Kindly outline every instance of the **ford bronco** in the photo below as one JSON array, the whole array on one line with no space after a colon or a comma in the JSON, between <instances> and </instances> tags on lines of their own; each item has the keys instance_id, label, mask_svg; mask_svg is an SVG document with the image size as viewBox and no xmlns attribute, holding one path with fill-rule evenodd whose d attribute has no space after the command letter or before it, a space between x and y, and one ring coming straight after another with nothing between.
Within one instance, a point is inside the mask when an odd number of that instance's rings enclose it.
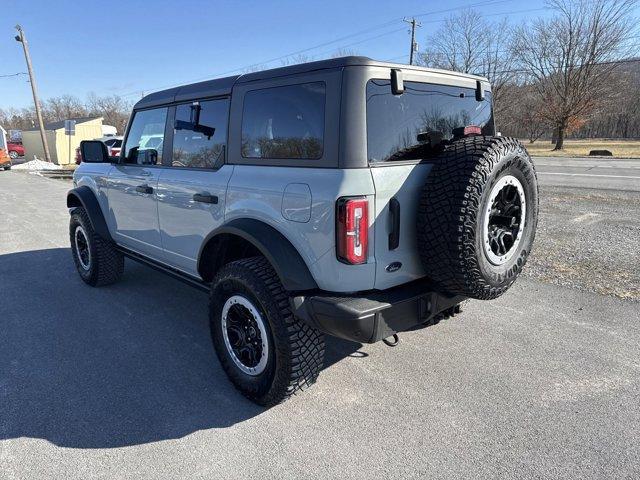
<instances>
[{"instance_id":1,"label":"ford bronco","mask_svg":"<svg viewBox=\"0 0 640 480\"><path fill-rule=\"evenodd\" d=\"M345 57L196 83L146 95L134 106L119 157L109 157L104 143L89 140L81 143L83 162L74 173L74 188L69 193L71 254L82 280L93 287L110 284L122 277L125 257L147 264L208 292L212 341L218 357L229 378L244 395L262 405L275 405L315 382L323 365L325 333L361 343L397 340L396 334L456 314L463 299L495 299L510 287L525 265L536 231L538 203L537 180L532 160L518 140L495 135L490 83L484 78L460 73L378 62L364 57Z\"/></svg>"}]
</instances>

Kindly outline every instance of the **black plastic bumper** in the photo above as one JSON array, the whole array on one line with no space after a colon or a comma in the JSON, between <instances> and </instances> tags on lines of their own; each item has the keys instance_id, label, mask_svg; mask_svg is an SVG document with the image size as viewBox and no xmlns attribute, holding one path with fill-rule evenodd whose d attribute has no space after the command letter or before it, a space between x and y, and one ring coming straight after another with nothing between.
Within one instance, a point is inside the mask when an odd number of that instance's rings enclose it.
<instances>
[{"instance_id":1,"label":"black plastic bumper","mask_svg":"<svg viewBox=\"0 0 640 480\"><path fill-rule=\"evenodd\" d=\"M465 300L463 296L448 296L434 292L431 284L424 281L418 281L387 290L364 292L352 295L338 296L334 293L318 293L305 296L296 296L291 299L295 315L313 327L331 335L363 343L373 343L399 332L408 330L421 324L426 323L434 316Z\"/></svg>"}]
</instances>

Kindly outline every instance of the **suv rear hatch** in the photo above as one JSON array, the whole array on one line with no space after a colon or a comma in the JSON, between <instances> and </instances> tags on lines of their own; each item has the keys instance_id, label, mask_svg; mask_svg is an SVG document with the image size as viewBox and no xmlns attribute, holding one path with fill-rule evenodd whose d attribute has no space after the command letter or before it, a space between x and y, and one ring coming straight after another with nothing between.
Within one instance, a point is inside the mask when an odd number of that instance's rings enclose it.
<instances>
[{"instance_id":1,"label":"suv rear hatch","mask_svg":"<svg viewBox=\"0 0 640 480\"><path fill-rule=\"evenodd\" d=\"M450 85L427 83L427 74L424 81L404 81L404 94L393 95L390 79L370 79L366 88L367 145L369 164L375 188L375 225L376 289L385 289L429 275L421 266L416 235L416 224L421 191L435 158L434 146L442 142L447 142L464 133L465 127L474 126L484 135L494 135L494 127L491 96L488 84L466 76L454 77Z\"/></svg>"}]
</instances>

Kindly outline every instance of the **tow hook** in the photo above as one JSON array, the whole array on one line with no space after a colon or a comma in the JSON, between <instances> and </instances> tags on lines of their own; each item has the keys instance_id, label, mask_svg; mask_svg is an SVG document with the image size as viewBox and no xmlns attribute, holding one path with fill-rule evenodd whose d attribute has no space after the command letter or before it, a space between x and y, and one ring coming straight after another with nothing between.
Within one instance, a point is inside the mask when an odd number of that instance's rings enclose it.
<instances>
[{"instance_id":1,"label":"tow hook","mask_svg":"<svg viewBox=\"0 0 640 480\"><path fill-rule=\"evenodd\" d=\"M399 337L397 334L393 334L392 336L384 338L382 340L386 345L390 347L394 347L398 345L399 341Z\"/></svg>"}]
</instances>

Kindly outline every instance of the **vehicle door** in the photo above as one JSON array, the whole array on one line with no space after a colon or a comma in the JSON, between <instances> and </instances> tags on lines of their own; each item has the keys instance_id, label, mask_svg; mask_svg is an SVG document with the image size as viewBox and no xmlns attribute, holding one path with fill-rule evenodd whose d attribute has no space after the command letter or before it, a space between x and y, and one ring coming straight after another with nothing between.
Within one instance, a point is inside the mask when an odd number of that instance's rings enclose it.
<instances>
[{"instance_id":1,"label":"vehicle door","mask_svg":"<svg viewBox=\"0 0 640 480\"><path fill-rule=\"evenodd\" d=\"M224 221L226 189L234 167L225 163L229 101L228 97L176 105L170 110L172 146L171 152L167 151L164 160L164 167L157 186L158 211L161 241L164 249L164 260L169 264L192 275L197 275L197 260L204 238Z\"/></svg>"},{"instance_id":2,"label":"vehicle door","mask_svg":"<svg viewBox=\"0 0 640 480\"><path fill-rule=\"evenodd\" d=\"M108 192L110 216L117 243L132 250L154 258L162 257L162 246L159 230L156 191L162 164L165 131L168 108L162 107L138 111L134 113L124 145L124 152L118 164L112 169L108 179Z\"/></svg>"}]
</instances>

